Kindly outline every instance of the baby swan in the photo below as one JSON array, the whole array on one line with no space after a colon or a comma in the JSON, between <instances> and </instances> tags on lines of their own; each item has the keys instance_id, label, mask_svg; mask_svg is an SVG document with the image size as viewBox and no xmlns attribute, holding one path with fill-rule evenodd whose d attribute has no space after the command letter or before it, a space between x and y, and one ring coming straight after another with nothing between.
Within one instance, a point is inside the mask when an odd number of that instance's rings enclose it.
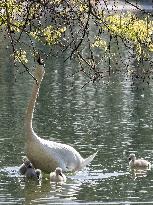
<instances>
[{"instance_id":1,"label":"baby swan","mask_svg":"<svg viewBox=\"0 0 153 205\"><path fill-rule=\"evenodd\" d=\"M59 167L57 167L54 172L51 172L50 175L50 181L55 182L66 182L66 176L62 173L62 169Z\"/></svg>"},{"instance_id":2,"label":"baby swan","mask_svg":"<svg viewBox=\"0 0 153 205\"><path fill-rule=\"evenodd\" d=\"M36 169L35 172L38 179L38 180L42 178L41 170L40 169Z\"/></svg>"},{"instance_id":3,"label":"baby swan","mask_svg":"<svg viewBox=\"0 0 153 205\"><path fill-rule=\"evenodd\" d=\"M131 169L150 169L151 167L150 161L149 163L147 160L141 159L136 159L136 158L135 154L130 154L129 157L129 165Z\"/></svg>"},{"instance_id":4,"label":"baby swan","mask_svg":"<svg viewBox=\"0 0 153 205\"><path fill-rule=\"evenodd\" d=\"M19 168L19 170L20 174L25 175L26 172L28 167L30 166L33 167L32 162L31 164L30 160L26 157L23 158L23 163L22 164Z\"/></svg>"},{"instance_id":5,"label":"baby swan","mask_svg":"<svg viewBox=\"0 0 153 205\"><path fill-rule=\"evenodd\" d=\"M41 174L41 170L37 169L34 169L32 165L30 164L27 168L26 172L25 173L26 178L30 178L37 179L37 180L41 179L42 175Z\"/></svg>"}]
</instances>

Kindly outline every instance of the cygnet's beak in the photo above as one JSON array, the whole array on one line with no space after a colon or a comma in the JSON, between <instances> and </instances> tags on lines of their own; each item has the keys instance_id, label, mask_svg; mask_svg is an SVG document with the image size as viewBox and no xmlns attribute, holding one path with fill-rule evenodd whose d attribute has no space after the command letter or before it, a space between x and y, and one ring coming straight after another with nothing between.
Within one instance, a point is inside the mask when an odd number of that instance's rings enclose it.
<instances>
[{"instance_id":1,"label":"cygnet's beak","mask_svg":"<svg viewBox=\"0 0 153 205\"><path fill-rule=\"evenodd\" d=\"M32 168L32 164L31 163L26 167L28 168Z\"/></svg>"},{"instance_id":2,"label":"cygnet's beak","mask_svg":"<svg viewBox=\"0 0 153 205\"><path fill-rule=\"evenodd\" d=\"M59 175L63 177L62 173L59 173Z\"/></svg>"}]
</instances>

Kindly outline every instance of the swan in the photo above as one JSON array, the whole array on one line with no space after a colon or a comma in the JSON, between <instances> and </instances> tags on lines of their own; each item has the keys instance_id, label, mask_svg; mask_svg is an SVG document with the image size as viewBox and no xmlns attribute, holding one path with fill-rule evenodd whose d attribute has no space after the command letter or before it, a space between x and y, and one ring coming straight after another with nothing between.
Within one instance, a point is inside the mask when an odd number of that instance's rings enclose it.
<instances>
[{"instance_id":1,"label":"swan","mask_svg":"<svg viewBox=\"0 0 153 205\"><path fill-rule=\"evenodd\" d=\"M50 172L55 170L57 167L61 167L64 172L71 171L76 171L82 169L92 161L97 153L97 152L84 159L80 154L80 153L73 148L73 147L66 144L60 143L53 141L46 140L38 136L33 129L32 124L33 114L37 97L39 93L39 89L45 72L43 60L39 57L36 63L36 67L34 76L36 80L34 83L32 90L32 94L27 107L25 119L25 134L26 140L25 151L28 158L31 161L35 168L38 168L45 172L50 173Z\"/></svg>"},{"instance_id":2,"label":"swan","mask_svg":"<svg viewBox=\"0 0 153 205\"><path fill-rule=\"evenodd\" d=\"M66 182L66 176L62 173L62 169L59 167L57 167L54 172L51 172L50 175L50 181L55 182Z\"/></svg>"},{"instance_id":3,"label":"swan","mask_svg":"<svg viewBox=\"0 0 153 205\"><path fill-rule=\"evenodd\" d=\"M135 169L150 169L151 167L151 163L146 160L142 159L136 159L135 153L134 155L133 153L129 155L129 164L130 168Z\"/></svg>"}]
</instances>

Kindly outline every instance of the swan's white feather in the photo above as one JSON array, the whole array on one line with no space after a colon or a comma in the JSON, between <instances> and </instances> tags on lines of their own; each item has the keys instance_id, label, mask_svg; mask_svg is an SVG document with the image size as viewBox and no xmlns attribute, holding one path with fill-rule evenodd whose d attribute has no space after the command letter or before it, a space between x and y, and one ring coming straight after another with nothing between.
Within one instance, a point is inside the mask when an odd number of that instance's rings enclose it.
<instances>
[{"instance_id":1,"label":"swan's white feather","mask_svg":"<svg viewBox=\"0 0 153 205\"><path fill-rule=\"evenodd\" d=\"M27 156L31 161L36 169L37 168L38 168L48 172L55 170L56 167L61 167L64 172L67 171L75 171L81 169L91 162L95 156L97 154L96 153L90 156L87 159L83 159L79 153L72 147L66 144L58 143L40 138L41 137L37 137L33 140L29 142L27 142L26 147Z\"/></svg>"}]
</instances>

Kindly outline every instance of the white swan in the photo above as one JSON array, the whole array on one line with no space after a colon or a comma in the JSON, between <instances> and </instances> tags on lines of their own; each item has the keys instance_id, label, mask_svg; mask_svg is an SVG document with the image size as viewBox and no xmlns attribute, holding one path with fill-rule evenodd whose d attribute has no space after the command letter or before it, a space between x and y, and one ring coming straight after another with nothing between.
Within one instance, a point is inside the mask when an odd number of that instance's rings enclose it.
<instances>
[{"instance_id":1,"label":"white swan","mask_svg":"<svg viewBox=\"0 0 153 205\"><path fill-rule=\"evenodd\" d=\"M34 131L32 126L32 122L33 114L37 97L39 92L40 85L43 78L45 72L43 63L40 57L39 57L35 71L35 75L34 75L37 80L37 84L35 81L33 86L32 93L27 109L25 120L25 124L26 146L26 153L29 160L31 161L35 168L39 168L43 171L50 173L50 172L55 170L57 167L61 167L64 172L67 171L74 171L82 169L84 167L92 161L96 154L96 152L92 155L85 159L72 147L68 145L51 141L46 140L39 137L37 135Z\"/></svg>"},{"instance_id":2,"label":"white swan","mask_svg":"<svg viewBox=\"0 0 153 205\"><path fill-rule=\"evenodd\" d=\"M129 157L129 164L130 168L135 169L150 169L151 167L151 163L146 160L142 159L136 159L136 158L135 154L130 154Z\"/></svg>"},{"instance_id":3,"label":"white swan","mask_svg":"<svg viewBox=\"0 0 153 205\"><path fill-rule=\"evenodd\" d=\"M66 182L66 176L62 173L62 169L59 167L57 167L54 172L51 172L50 175L50 181L55 182Z\"/></svg>"}]
</instances>

